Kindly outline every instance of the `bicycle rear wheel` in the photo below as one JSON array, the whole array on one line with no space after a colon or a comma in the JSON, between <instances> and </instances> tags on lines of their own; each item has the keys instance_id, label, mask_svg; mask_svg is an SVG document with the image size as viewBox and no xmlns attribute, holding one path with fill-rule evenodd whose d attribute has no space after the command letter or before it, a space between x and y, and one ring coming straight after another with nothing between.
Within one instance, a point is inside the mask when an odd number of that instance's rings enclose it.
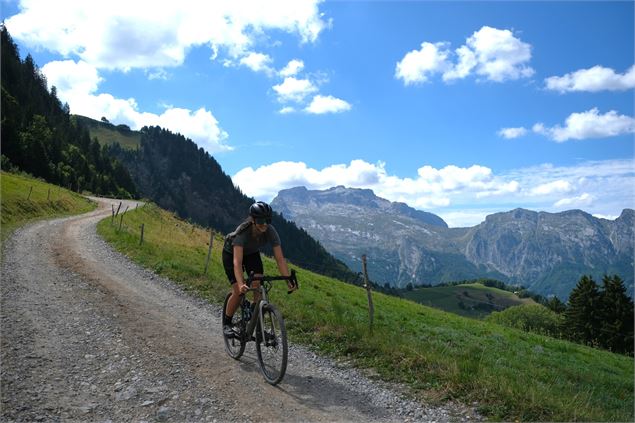
<instances>
[{"instance_id":1,"label":"bicycle rear wheel","mask_svg":"<svg viewBox=\"0 0 635 423\"><path fill-rule=\"evenodd\" d=\"M263 307L262 319L261 323L264 330L264 340L261 328L257 328L257 340L256 344L257 354L261 369L264 377L268 383L275 385L282 380L286 371L288 355L288 348L285 324L282 316L273 305L269 304Z\"/></svg>"},{"instance_id":2,"label":"bicycle rear wheel","mask_svg":"<svg viewBox=\"0 0 635 423\"><path fill-rule=\"evenodd\" d=\"M245 332L245 324L242 319L242 306L239 306L234 314L232 322L235 329L237 331L233 337L229 337L222 331L225 349L229 356L235 359L239 359L242 355L245 349L245 345L246 343L244 334ZM228 301L232 293L228 293L225 299L223 307L223 313L225 312ZM221 316L221 331L223 328L223 319Z\"/></svg>"}]
</instances>

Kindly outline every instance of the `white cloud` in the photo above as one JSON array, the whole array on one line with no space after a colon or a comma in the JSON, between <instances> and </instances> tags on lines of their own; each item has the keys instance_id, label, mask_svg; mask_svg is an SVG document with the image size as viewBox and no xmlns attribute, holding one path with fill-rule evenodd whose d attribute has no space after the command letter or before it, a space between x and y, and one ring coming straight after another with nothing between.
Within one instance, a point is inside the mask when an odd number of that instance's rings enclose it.
<instances>
[{"instance_id":1,"label":"white cloud","mask_svg":"<svg viewBox=\"0 0 635 423\"><path fill-rule=\"evenodd\" d=\"M272 58L266 54L254 52L250 52L240 59L239 63L249 68L255 72L262 72L268 75L273 75L275 71L271 66Z\"/></svg>"},{"instance_id":2,"label":"white cloud","mask_svg":"<svg viewBox=\"0 0 635 423\"><path fill-rule=\"evenodd\" d=\"M279 102L302 102L305 98L308 95L318 91L317 87L312 82L307 79L297 79L294 77L286 77L283 82L273 87L273 89L277 94Z\"/></svg>"},{"instance_id":3,"label":"white cloud","mask_svg":"<svg viewBox=\"0 0 635 423\"><path fill-rule=\"evenodd\" d=\"M527 131L527 129L523 127L513 127L509 128L502 128L502 129L498 131L498 135L504 138L509 139L514 139L526 135Z\"/></svg>"},{"instance_id":4,"label":"white cloud","mask_svg":"<svg viewBox=\"0 0 635 423\"><path fill-rule=\"evenodd\" d=\"M101 79L95 68L85 62L76 63L68 60L49 63L42 68L42 72L46 77L49 85L57 87L59 99L69 103L72 113L83 115L96 119L106 117L109 121L128 125L133 129L139 129L144 126L152 126L157 125L190 138L210 153L231 150L224 142L228 136L211 112L203 108L193 111L183 108L169 107L161 114L157 114L139 111L135 98L123 99L116 98L109 94L96 94Z\"/></svg>"},{"instance_id":5,"label":"white cloud","mask_svg":"<svg viewBox=\"0 0 635 423\"><path fill-rule=\"evenodd\" d=\"M288 106L286 106L279 110L279 113L282 114L288 114L293 113L296 111L295 108Z\"/></svg>"},{"instance_id":6,"label":"white cloud","mask_svg":"<svg viewBox=\"0 0 635 423\"><path fill-rule=\"evenodd\" d=\"M620 115L615 111L610 111L604 114L600 114L597 108L579 113L573 113L566 119L564 127L559 125L550 128L545 127L543 123L537 123L532 128L534 132L544 135L557 142L562 142L570 140L580 140L592 138L604 138L627 134L635 133L635 118L624 115Z\"/></svg>"},{"instance_id":7,"label":"white cloud","mask_svg":"<svg viewBox=\"0 0 635 423\"><path fill-rule=\"evenodd\" d=\"M568 208L575 207L588 206L593 203L593 198L589 193L584 193L579 196L574 197L570 198L565 198L558 201L554 204L554 207L559 208Z\"/></svg>"},{"instance_id":8,"label":"white cloud","mask_svg":"<svg viewBox=\"0 0 635 423\"><path fill-rule=\"evenodd\" d=\"M281 70L280 69L279 75L282 77L296 76L304 67L304 62L298 59L294 59L289 61L287 65Z\"/></svg>"},{"instance_id":9,"label":"white cloud","mask_svg":"<svg viewBox=\"0 0 635 423\"><path fill-rule=\"evenodd\" d=\"M627 90L635 88L635 65L623 74L617 74L613 69L607 68L598 65L587 69L582 69L565 75L560 77L556 76L550 77L545 79L546 89L558 91L562 93L576 91L597 92L606 90L611 91Z\"/></svg>"},{"instance_id":10,"label":"white cloud","mask_svg":"<svg viewBox=\"0 0 635 423\"><path fill-rule=\"evenodd\" d=\"M194 46L209 45L213 52L212 57L216 57L222 49L231 57L239 58L245 55L261 34L268 30L279 30L296 35L304 42L314 42L322 30L328 26L318 8L320 0L272 0L265 2L258 0L201 2L196 0L166 1L149 0L96 2L88 2L80 0L61 0L54 2L46 0L32 0L20 2L20 13L7 19L5 23L14 38L33 48L45 48L68 57L73 55L98 68L127 70L133 68L168 67L182 64L187 51Z\"/></svg>"},{"instance_id":11,"label":"white cloud","mask_svg":"<svg viewBox=\"0 0 635 423\"><path fill-rule=\"evenodd\" d=\"M425 82L434 74L441 73L443 80L447 82L457 79L462 79L472 74L483 76L488 80L498 82L529 77L533 75L534 71L528 64L531 58L531 46L513 35L512 31L483 26L480 30L476 31L466 40L466 44L456 49L453 54L448 48L449 43L443 42L434 43L423 42L420 49L408 52L396 66L395 77L403 80L405 85ZM453 61L455 55L457 60Z\"/></svg>"},{"instance_id":12,"label":"white cloud","mask_svg":"<svg viewBox=\"0 0 635 423\"><path fill-rule=\"evenodd\" d=\"M45 76L50 89L52 86L56 86L59 95L65 96L67 100L76 96L97 91L98 85L104 79L100 77L96 68L83 61L75 62L71 60L57 61L50 62L43 66L41 70Z\"/></svg>"},{"instance_id":13,"label":"white cloud","mask_svg":"<svg viewBox=\"0 0 635 423\"><path fill-rule=\"evenodd\" d=\"M551 194L556 193L570 192L572 189L572 185L569 181L563 180L557 180L542 184L530 189L530 195L547 195Z\"/></svg>"},{"instance_id":14,"label":"white cloud","mask_svg":"<svg viewBox=\"0 0 635 423\"><path fill-rule=\"evenodd\" d=\"M413 50L407 53L400 62L396 64L395 77L399 79L403 79L405 85L426 82L428 79L428 75L445 71L449 66L447 61L449 53L445 48L445 43L438 43L434 44L427 42L422 42L420 50Z\"/></svg>"},{"instance_id":15,"label":"white cloud","mask_svg":"<svg viewBox=\"0 0 635 423\"><path fill-rule=\"evenodd\" d=\"M477 63L476 68L476 73L485 76L490 80L500 82L510 79L512 80L530 76L534 73L533 69L526 65L531 58L531 46L517 38L513 34L510 30L502 30L486 26L484 26L467 40L467 45L475 54Z\"/></svg>"},{"instance_id":16,"label":"white cloud","mask_svg":"<svg viewBox=\"0 0 635 423\"><path fill-rule=\"evenodd\" d=\"M257 168L245 168L234 175L233 180L246 194L267 201L273 199L280 190L302 185L310 189L325 189L338 185L350 187L372 189L376 195L394 201L400 201L420 209L431 209L446 220L450 226L473 226L483 221L486 215L519 207L540 211L559 212L564 208L583 207L590 213L606 216L618 216L624 207L635 208L635 194L631 188L635 183L635 162L631 160L617 160L586 162L573 166L558 167L548 164L495 174L490 168L478 165L463 167L450 165L442 168L422 165L414 178L392 175L387 171L386 164L381 162L373 164L360 160L354 160L347 164L338 164L319 169L312 168L301 162L279 162Z\"/></svg>"},{"instance_id":17,"label":"white cloud","mask_svg":"<svg viewBox=\"0 0 635 423\"><path fill-rule=\"evenodd\" d=\"M337 113L347 111L351 109L351 105L347 102L343 100L329 95L329 96L316 95L311 102L304 110L309 113L314 114Z\"/></svg>"}]
</instances>

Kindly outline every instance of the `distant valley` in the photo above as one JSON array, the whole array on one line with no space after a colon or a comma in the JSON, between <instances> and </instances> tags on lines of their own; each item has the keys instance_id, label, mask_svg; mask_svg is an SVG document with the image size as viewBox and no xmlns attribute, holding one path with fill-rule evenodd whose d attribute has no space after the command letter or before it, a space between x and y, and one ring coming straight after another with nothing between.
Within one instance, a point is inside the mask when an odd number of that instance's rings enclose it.
<instances>
[{"instance_id":1,"label":"distant valley","mask_svg":"<svg viewBox=\"0 0 635 423\"><path fill-rule=\"evenodd\" d=\"M394 203L378 197L370 190L346 188L339 186L323 191L314 191L301 187L281 191L272 203L274 209L303 228L311 235L323 244L325 248L355 271L361 270L361 254L368 255L368 269L371 280L379 284L402 288L408 285L435 284L452 281L486 277L524 286L534 292L546 296L554 294L564 300L583 274L591 274L599 281L603 274L619 273L629 288L629 294L633 296L633 257L634 211L626 208L619 218L613 221L596 218L580 210L572 210L559 213L538 212L521 209L490 215L479 225L469 228L449 228L439 216L413 209L402 203Z\"/></svg>"}]
</instances>

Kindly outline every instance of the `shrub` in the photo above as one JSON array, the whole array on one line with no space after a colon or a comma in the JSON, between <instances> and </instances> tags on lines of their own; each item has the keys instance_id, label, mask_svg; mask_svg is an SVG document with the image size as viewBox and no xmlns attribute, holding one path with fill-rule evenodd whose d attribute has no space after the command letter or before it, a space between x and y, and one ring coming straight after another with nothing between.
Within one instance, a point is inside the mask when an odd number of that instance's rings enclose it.
<instances>
[{"instance_id":1,"label":"shrub","mask_svg":"<svg viewBox=\"0 0 635 423\"><path fill-rule=\"evenodd\" d=\"M494 312L485 319L492 322L506 326L515 328L530 332L557 337L560 337L563 317L544 306L537 304L525 304L512 307L500 312Z\"/></svg>"}]
</instances>

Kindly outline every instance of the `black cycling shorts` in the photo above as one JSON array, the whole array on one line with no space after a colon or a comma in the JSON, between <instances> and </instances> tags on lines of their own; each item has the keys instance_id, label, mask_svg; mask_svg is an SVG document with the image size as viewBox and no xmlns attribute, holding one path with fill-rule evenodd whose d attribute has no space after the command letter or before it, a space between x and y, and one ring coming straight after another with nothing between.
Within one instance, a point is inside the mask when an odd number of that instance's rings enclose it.
<instances>
[{"instance_id":1,"label":"black cycling shorts","mask_svg":"<svg viewBox=\"0 0 635 423\"><path fill-rule=\"evenodd\" d=\"M262 260L259 252L258 252L243 256L243 270L250 274L252 271L256 274L263 274L264 272ZM226 252L228 251L223 250L222 257L224 269L230 283L232 284L236 283L233 264L233 254Z\"/></svg>"}]
</instances>

